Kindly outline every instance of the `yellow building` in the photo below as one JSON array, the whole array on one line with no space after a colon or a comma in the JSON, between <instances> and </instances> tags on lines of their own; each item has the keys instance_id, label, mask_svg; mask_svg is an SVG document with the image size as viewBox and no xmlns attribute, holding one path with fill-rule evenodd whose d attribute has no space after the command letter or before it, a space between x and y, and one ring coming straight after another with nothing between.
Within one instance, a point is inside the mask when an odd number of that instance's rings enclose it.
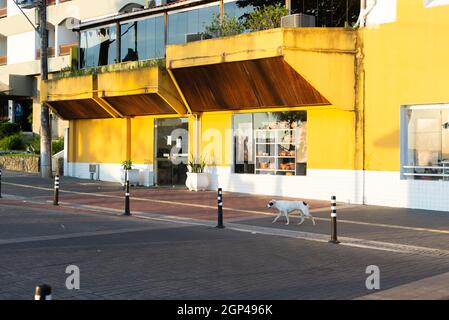
<instances>
[{"instance_id":1,"label":"yellow building","mask_svg":"<svg viewBox=\"0 0 449 320\"><path fill-rule=\"evenodd\" d=\"M59 76L42 84L41 97L60 117L69 121L65 175L119 181L122 175L121 162L131 160L140 175L140 183L146 186L185 184L188 157L206 159L211 189L219 187L229 191L288 196L302 198L329 199L333 195L345 202L444 210L449 210L449 200L444 196L449 190L445 166L449 163L449 101L447 86L449 44L445 41L448 30L449 0L363 0L357 28L282 28L213 39L197 38L202 17L214 13L239 10L233 1L188 1L82 23L77 30L80 40L79 62L85 72L78 71Z\"/></svg>"}]
</instances>

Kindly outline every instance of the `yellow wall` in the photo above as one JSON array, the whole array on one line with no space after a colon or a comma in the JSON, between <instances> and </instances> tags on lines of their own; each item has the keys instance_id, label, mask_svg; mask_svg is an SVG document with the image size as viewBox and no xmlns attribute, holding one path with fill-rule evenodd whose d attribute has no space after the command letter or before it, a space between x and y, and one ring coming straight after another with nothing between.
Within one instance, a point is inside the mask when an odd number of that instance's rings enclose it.
<instances>
[{"instance_id":1,"label":"yellow wall","mask_svg":"<svg viewBox=\"0 0 449 320\"><path fill-rule=\"evenodd\" d=\"M153 163L154 155L154 117L148 116L143 117L136 117L131 119L131 159L133 163L140 164L149 164Z\"/></svg>"},{"instance_id":2,"label":"yellow wall","mask_svg":"<svg viewBox=\"0 0 449 320\"><path fill-rule=\"evenodd\" d=\"M355 141L354 112L343 111L338 109L324 108L309 108L307 116L307 128L308 168L319 169L355 169Z\"/></svg>"},{"instance_id":3,"label":"yellow wall","mask_svg":"<svg viewBox=\"0 0 449 320\"><path fill-rule=\"evenodd\" d=\"M400 106L408 104L420 104L449 102L448 80L449 70L449 43L448 39L449 21L449 5L430 8L424 8L424 0L398 0L397 21L393 23L362 29L360 35L364 38L365 100L365 167L369 170L399 171L400 167Z\"/></svg>"},{"instance_id":4,"label":"yellow wall","mask_svg":"<svg viewBox=\"0 0 449 320\"><path fill-rule=\"evenodd\" d=\"M95 119L93 120L80 120L70 121L70 129L71 133L69 142L72 146L76 144L76 148L71 149L69 156L71 161L81 162L114 163L120 163L126 159L126 119Z\"/></svg>"},{"instance_id":5,"label":"yellow wall","mask_svg":"<svg viewBox=\"0 0 449 320\"><path fill-rule=\"evenodd\" d=\"M256 110L251 110L239 111L244 113L251 112L267 112L301 110L308 110L307 119L308 168L319 169L355 169L355 125L354 112L340 110L333 107L303 107L299 108L276 108ZM232 138L231 134L232 122L232 112L210 112L202 114L201 121L201 155L209 160L211 164L221 166L230 165L232 160Z\"/></svg>"},{"instance_id":6,"label":"yellow wall","mask_svg":"<svg viewBox=\"0 0 449 320\"><path fill-rule=\"evenodd\" d=\"M200 150L201 156L205 158L208 163L212 165L221 166L229 165L231 162L231 142L230 131L232 128L232 112L210 112L208 113L204 113L201 117L201 135L200 140L201 146Z\"/></svg>"},{"instance_id":7,"label":"yellow wall","mask_svg":"<svg viewBox=\"0 0 449 320\"><path fill-rule=\"evenodd\" d=\"M154 160L154 124L156 118L162 118L177 117L172 115L166 116L143 116L126 119L104 119L82 120L74 120L70 121L69 147L69 161L74 162L97 163L120 163L128 158L127 151L127 121L130 121L129 136L130 143L128 147L130 158L134 164L152 164ZM193 120L193 116L189 120L189 152L192 153Z\"/></svg>"}]
</instances>

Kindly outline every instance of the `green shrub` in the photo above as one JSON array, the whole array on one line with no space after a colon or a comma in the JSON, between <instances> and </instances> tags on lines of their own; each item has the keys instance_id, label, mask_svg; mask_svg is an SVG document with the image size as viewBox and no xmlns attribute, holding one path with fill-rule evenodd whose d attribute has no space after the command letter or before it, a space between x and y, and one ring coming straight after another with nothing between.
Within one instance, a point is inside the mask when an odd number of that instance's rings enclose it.
<instances>
[{"instance_id":1,"label":"green shrub","mask_svg":"<svg viewBox=\"0 0 449 320\"><path fill-rule=\"evenodd\" d=\"M33 134L33 136L32 140L28 142L26 150L28 151L35 154L40 154L40 136L36 134Z\"/></svg>"},{"instance_id":2,"label":"green shrub","mask_svg":"<svg viewBox=\"0 0 449 320\"><path fill-rule=\"evenodd\" d=\"M248 30L252 32L271 29L275 28L279 28L281 24L281 17L285 16L289 13L285 6L278 4L276 5L271 5L260 7L248 15L245 22L245 25Z\"/></svg>"},{"instance_id":3,"label":"green shrub","mask_svg":"<svg viewBox=\"0 0 449 320\"><path fill-rule=\"evenodd\" d=\"M52 143L52 153L53 155L63 150L64 150L64 139L65 138L61 137L56 140L53 140Z\"/></svg>"},{"instance_id":4,"label":"green shrub","mask_svg":"<svg viewBox=\"0 0 449 320\"><path fill-rule=\"evenodd\" d=\"M205 34L214 37L221 37L235 35L239 34L244 32L244 25L235 17L230 17L225 13L222 20L220 20L220 14L214 14L212 20L209 25L205 25Z\"/></svg>"},{"instance_id":5,"label":"green shrub","mask_svg":"<svg viewBox=\"0 0 449 320\"><path fill-rule=\"evenodd\" d=\"M0 140L0 150L25 150L25 144L23 140L23 138L21 134L15 134L6 137Z\"/></svg>"},{"instance_id":6,"label":"green shrub","mask_svg":"<svg viewBox=\"0 0 449 320\"><path fill-rule=\"evenodd\" d=\"M11 136L20 132L20 127L18 124L14 123L4 122L0 122L0 139L2 139L6 137Z\"/></svg>"}]
</instances>

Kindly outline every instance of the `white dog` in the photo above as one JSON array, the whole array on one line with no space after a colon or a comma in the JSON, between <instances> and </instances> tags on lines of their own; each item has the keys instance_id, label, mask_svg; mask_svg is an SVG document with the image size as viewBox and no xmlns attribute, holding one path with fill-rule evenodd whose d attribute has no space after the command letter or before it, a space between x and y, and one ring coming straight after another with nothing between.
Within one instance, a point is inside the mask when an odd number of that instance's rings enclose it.
<instances>
[{"instance_id":1,"label":"white dog","mask_svg":"<svg viewBox=\"0 0 449 320\"><path fill-rule=\"evenodd\" d=\"M299 211L301 221L300 219L299 225L303 223L305 218L310 218L315 226L315 222L313 217L310 213L308 204L302 201L291 201L271 200L267 205L268 209L274 207L278 209L279 213L273 221L274 224L282 215L285 215L287 221L286 225L290 224L289 218L289 214L295 211Z\"/></svg>"}]
</instances>

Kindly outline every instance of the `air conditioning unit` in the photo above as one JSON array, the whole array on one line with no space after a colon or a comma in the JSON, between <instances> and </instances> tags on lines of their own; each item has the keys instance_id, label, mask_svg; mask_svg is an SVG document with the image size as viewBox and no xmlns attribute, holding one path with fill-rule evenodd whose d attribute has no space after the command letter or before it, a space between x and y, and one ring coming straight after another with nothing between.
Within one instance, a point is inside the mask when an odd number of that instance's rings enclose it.
<instances>
[{"instance_id":1,"label":"air conditioning unit","mask_svg":"<svg viewBox=\"0 0 449 320\"><path fill-rule=\"evenodd\" d=\"M315 16L298 13L300 14L295 14L282 17L281 20L281 27L285 28L306 27L315 27L316 25L316 21Z\"/></svg>"},{"instance_id":2,"label":"air conditioning unit","mask_svg":"<svg viewBox=\"0 0 449 320\"><path fill-rule=\"evenodd\" d=\"M213 38L211 36L207 34L196 33L193 33L189 34L185 34L185 42L190 42L209 39Z\"/></svg>"},{"instance_id":3,"label":"air conditioning unit","mask_svg":"<svg viewBox=\"0 0 449 320\"><path fill-rule=\"evenodd\" d=\"M16 2L19 6L20 7L24 9L28 9L33 8L37 6L37 0L17 0Z\"/></svg>"},{"instance_id":4,"label":"air conditioning unit","mask_svg":"<svg viewBox=\"0 0 449 320\"><path fill-rule=\"evenodd\" d=\"M90 178L92 180L99 180L100 176L99 178L100 169L99 164L89 164L89 168Z\"/></svg>"}]
</instances>

